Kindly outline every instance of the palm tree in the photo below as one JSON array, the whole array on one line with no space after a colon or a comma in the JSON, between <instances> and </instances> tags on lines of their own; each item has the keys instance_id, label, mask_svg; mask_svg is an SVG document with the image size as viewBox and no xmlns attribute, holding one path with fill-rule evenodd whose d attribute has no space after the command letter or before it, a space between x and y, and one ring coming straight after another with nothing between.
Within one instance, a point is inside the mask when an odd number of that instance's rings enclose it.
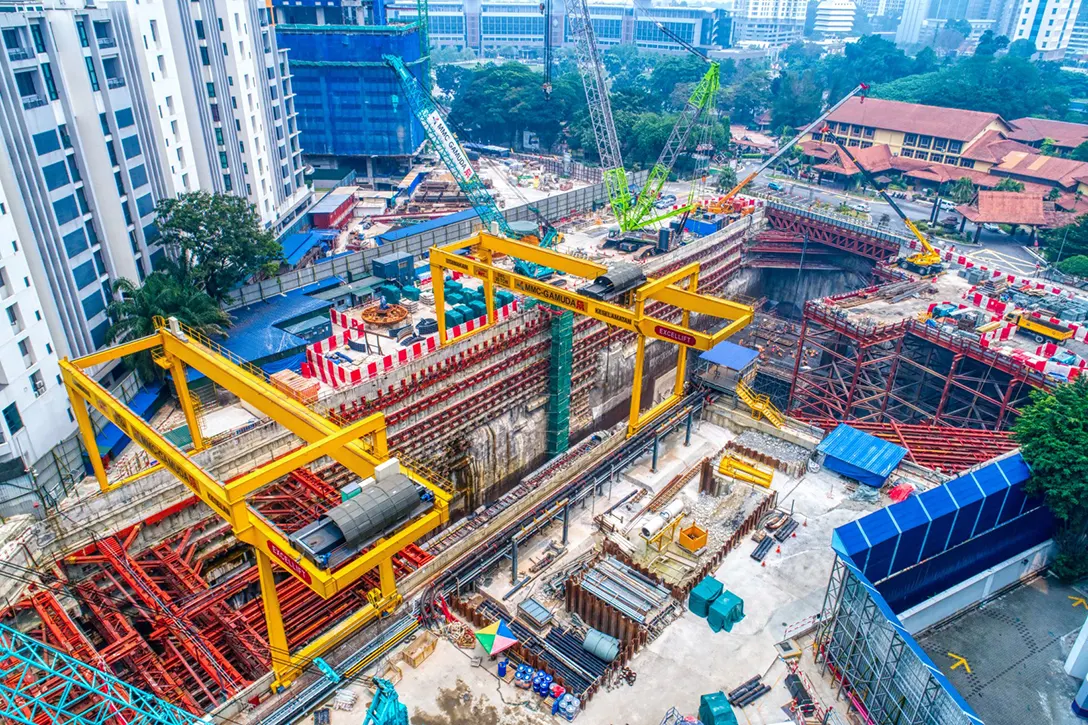
<instances>
[{"instance_id":1,"label":"palm tree","mask_svg":"<svg viewBox=\"0 0 1088 725\"><path fill-rule=\"evenodd\" d=\"M172 275L157 271L148 276L141 287L127 279L119 279L115 288L120 294L120 299L110 302L106 312L113 322L107 332L107 342L114 342L144 337L155 333L154 317L174 317L184 324L208 337L222 335L230 323L230 316L220 309L209 295ZM150 353L144 352L135 357L135 366L143 379L149 380L161 377L163 370L152 363Z\"/></svg>"}]
</instances>

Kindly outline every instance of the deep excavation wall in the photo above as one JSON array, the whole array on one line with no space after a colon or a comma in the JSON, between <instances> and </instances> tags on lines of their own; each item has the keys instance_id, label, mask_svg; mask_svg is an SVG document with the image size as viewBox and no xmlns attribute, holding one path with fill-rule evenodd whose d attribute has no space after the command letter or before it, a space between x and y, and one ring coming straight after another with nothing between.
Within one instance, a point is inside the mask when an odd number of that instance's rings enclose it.
<instances>
[{"instance_id":1,"label":"deep excavation wall","mask_svg":"<svg viewBox=\"0 0 1088 725\"><path fill-rule=\"evenodd\" d=\"M785 316L793 316L800 319L805 301L822 298L865 287L871 284L872 262L863 258L844 255L834 260L845 268L841 271L833 270L810 270L755 268L743 268L730 280L725 289L726 296L737 295L752 298L766 297L769 305L773 303L783 303L778 311ZM796 314L790 315L791 308Z\"/></svg>"},{"instance_id":2,"label":"deep excavation wall","mask_svg":"<svg viewBox=\"0 0 1088 725\"><path fill-rule=\"evenodd\" d=\"M434 465L461 487L472 509L496 495L521 472L534 468L544 457L550 314L532 308L488 330L457 342L437 354L412 362L376 380L335 393L321 405L353 418L383 409L389 425L391 447ZM189 499L192 495L171 474L159 471L110 494L98 494L95 486L84 485L82 494L68 498L57 512L36 525L32 542L44 562L56 558ZM572 441L626 418L634 360L633 338L588 318L576 318L571 414ZM764 224L759 212L647 265L647 274L659 274L696 260L701 263L700 289L717 295L739 267L743 240ZM302 444L293 434L270 422L193 457L219 479L230 478L281 455ZM134 550L163 539L212 512L199 504L181 510L140 531ZM647 385L675 365L675 347L655 343L648 348ZM713 321L696 319L693 324L705 328ZM644 404L649 404L653 394L644 392Z\"/></svg>"}]
</instances>

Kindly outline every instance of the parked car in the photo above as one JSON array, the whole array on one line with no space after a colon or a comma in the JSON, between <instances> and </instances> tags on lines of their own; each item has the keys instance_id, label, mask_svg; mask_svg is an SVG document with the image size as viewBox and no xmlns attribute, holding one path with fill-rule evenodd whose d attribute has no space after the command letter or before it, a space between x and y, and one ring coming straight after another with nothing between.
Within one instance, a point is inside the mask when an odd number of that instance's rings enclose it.
<instances>
[{"instance_id":1,"label":"parked car","mask_svg":"<svg viewBox=\"0 0 1088 725\"><path fill-rule=\"evenodd\" d=\"M859 213L867 213L870 211L868 203L855 201L847 204L848 208Z\"/></svg>"},{"instance_id":2,"label":"parked car","mask_svg":"<svg viewBox=\"0 0 1088 725\"><path fill-rule=\"evenodd\" d=\"M777 182L772 181L768 183L768 188L773 191L783 191L783 186Z\"/></svg>"}]
</instances>

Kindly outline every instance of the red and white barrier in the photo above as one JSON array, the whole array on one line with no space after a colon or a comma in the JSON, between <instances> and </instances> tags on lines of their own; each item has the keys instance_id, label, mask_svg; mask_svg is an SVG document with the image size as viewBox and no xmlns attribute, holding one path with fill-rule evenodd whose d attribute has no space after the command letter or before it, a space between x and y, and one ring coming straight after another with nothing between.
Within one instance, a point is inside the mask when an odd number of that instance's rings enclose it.
<instances>
[{"instance_id":1,"label":"red and white barrier","mask_svg":"<svg viewBox=\"0 0 1088 725\"><path fill-rule=\"evenodd\" d=\"M439 348L438 333L433 334L378 360L367 362L364 366L350 367L330 360L326 355L352 339L358 339L364 335L361 326L357 329L347 329L307 347L307 364L321 381L335 388L357 384L375 377L433 352ZM484 326L487 321L486 315L453 327L447 331L447 338L452 340ZM496 321L506 320L521 307L517 299L496 310ZM334 324L336 319L334 311Z\"/></svg>"}]
</instances>

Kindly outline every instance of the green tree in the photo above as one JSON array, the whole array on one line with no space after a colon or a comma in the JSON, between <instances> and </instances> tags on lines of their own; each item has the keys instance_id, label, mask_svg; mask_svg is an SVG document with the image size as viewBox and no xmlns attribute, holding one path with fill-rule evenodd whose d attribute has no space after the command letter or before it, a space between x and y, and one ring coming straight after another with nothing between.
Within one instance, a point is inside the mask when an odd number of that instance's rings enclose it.
<instances>
[{"instance_id":1,"label":"green tree","mask_svg":"<svg viewBox=\"0 0 1088 725\"><path fill-rule=\"evenodd\" d=\"M1025 489L1029 493L1042 496L1058 522L1058 529L1054 537L1059 553L1050 569L1064 580L1073 581L1088 575L1088 448L1084 444L1088 431L1088 378L1080 377L1071 383L1058 386L1051 391L1033 391L1030 404L1023 409L1013 428L1014 436L1032 470Z\"/></svg>"},{"instance_id":2,"label":"green tree","mask_svg":"<svg viewBox=\"0 0 1088 725\"><path fill-rule=\"evenodd\" d=\"M1042 155L1053 156L1059 156L1060 152L1057 147L1054 139L1045 137L1040 147L1040 152Z\"/></svg>"},{"instance_id":3,"label":"green tree","mask_svg":"<svg viewBox=\"0 0 1088 725\"><path fill-rule=\"evenodd\" d=\"M772 95L773 99L771 108L772 126L777 129L784 126L801 127L819 116L822 103L822 95L816 81L815 71L807 70L799 74L787 72L782 72L772 83Z\"/></svg>"},{"instance_id":4,"label":"green tree","mask_svg":"<svg viewBox=\"0 0 1088 725\"><path fill-rule=\"evenodd\" d=\"M1060 272L1067 274L1082 277L1088 277L1088 256L1079 254L1062 260L1056 265Z\"/></svg>"},{"instance_id":5,"label":"green tree","mask_svg":"<svg viewBox=\"0 0 1088 725\"><path fill-rule=\"evenodd\" d=\"M733 188L737 183L737 173L732 167L726 166L719 169L717 176L717 188L722 191L727 191Z\"/></svg>"},{"instance_id":6,"label":"green tree","mask_svg":"<svg viewBox=\"0 0 1088 725\"><path fill-rule=\"evenodd\" d=\"M977 190L971 179L966 177L962 177L952 184L948 192L948 196L958 204L966 204L973 200Z\"/></svg>"},{"instance_id":7,"label":"green tree","mask_svg":"<svg viewBox=\"0 0 1088 725\"><path fill-rule=\"evenodd\" d=\"M736 87L733 96L731 118L742 124L751 124L763 111L767 110L767 100L771 92L771 82L769 73L765 71L757 71L746 76Z\"/></svg>"},{"instance_id":8,"label":"green tree","mask_svg":"<svg viewBox=\"0 0 1088 725\"><path fill-rule=\"evenodd\" d=\"M155 332L154 319L173 317L208 337L221 336L230 324L230 317L219 308L211 296L169 272L157 271L147 276L143 285L138 287L128 279L119 279L114 288L119 297L108 305L107 314L112 323L107 331L106 340L112 343L148 336ZM145 351L132 357L133 364L144 380L162 378L164 371L152 362L150 353Z\"/></svg>"},{"instance_id":9,"label":"green tree","mask_svg":"<svg viewBox=\"0 0 1088 725\"><path fill-rule=\"evenodd\" d=\"M999 51L1008 47L1009 43L1008 37L1003 35L995 36L992 30L986 30L981 37L975 51L975 55L984 56L993 56Z\"/></svg>"},{"instance_id":10,"label":"green tree","mask_svg":"<svg viewBox=\"0 0 1088 725\"><path fill-rule=\"evenodd\" d=\"M1061 196L1061 190L1058 188L1052 188L1047 194L1045 198L1048 201L1057 201Z\"/></svg>"},{"instance_id":11,"label":"green tree","mask_svg":"<svg viewBox=\"0 0 1088 725\"><path fill-rule=\"evenodd\" d=\"M954 31L965 37L970 36L973 30L973 28L967 20L961 19L955 19L945 23L944 28L950 30Z\"/></svg>"},{"instance_id":12,"label":"green tree","mask_svg":"<svg viewBox=\"0 0 1088 725\"><path fill-rule=\"evenodd\" d=\"M156 208L156 223L165 246L174 261L174 270L180 281L206 293L218 304L228 301L233 290L258 271L275 271L282 256L282 248L270 231L264 228L254 207L243 198L238 196L197 191L161 200Z\"/></svg>"},{"instance_id":13,"label":"green tree","mask_svg":"<svg viewBox=\"0 0 1088 725\"><path fill-rule=\"evenodd\" d=\"M707 71L707 65L703 60L688 53L667 55L661 54L652 69L648 83L650 93L652 98L670 99L675 88L683 84L693 84L699 81ZM678 110L688 98L685 94L679 105L669 105L670 110Z\"/></svg>"},{"instance_id":14,"label":"green tree","mask_svg":"<svg viewBox=\"0 0 1088 725\"><path fill-rule=\"evenodd\" d=\"M1073 223L1055 229L1043 230L1040 234L1041 240L1044 245L1043 251L1046 257L1054 263L1072 257L1080 255L1088 255L1088 215L1081 215ZM1061 260L1057 259L1060 253Z\"/></svg>"},{"instance_id":15,"label":"green tree","mask_svg":"<svg viewBox=\"0 0 1088 725\"><path fill-rule=\"evenodd\" d=\"M1070 154L1070 158L1079 161L1088 161L1088 140L1076 146Z\"/></svg>"},{"instance_id":16,"label":"green tree","mask_svg":"<svg viewBox=\"0 0 1088 725\"><path fill-rule=\"evenodd\" d=\"M938 58L935 52L932 48L927 46L922 49L915 55L912 70L912 74L919 74L928 73L937 70L939 63Z\"/></svg>"},{"instance_id":17,"label":"green tree","mask_svg":"<svg viewBox=\"0 0 1088 725\"><path fill-rule=\"evenodd\" d=\"M1022 59L1030 59L1037 51L1034 42L1026 39L1021 39L1013 42L1008 46L1008 53L1010 57Z\"/></svg>"},{"instance_id":18,"label":"green tree","mask_svg":"<svg viewBox=\"0 0 1088 725\"><path fill-rule=\"evenodd\" d=\"M1010 178L1003 178L994 188L995 191L1014 192L1022 192L1026 189L1023 183Z\"/></svg>"}]
</instances>

